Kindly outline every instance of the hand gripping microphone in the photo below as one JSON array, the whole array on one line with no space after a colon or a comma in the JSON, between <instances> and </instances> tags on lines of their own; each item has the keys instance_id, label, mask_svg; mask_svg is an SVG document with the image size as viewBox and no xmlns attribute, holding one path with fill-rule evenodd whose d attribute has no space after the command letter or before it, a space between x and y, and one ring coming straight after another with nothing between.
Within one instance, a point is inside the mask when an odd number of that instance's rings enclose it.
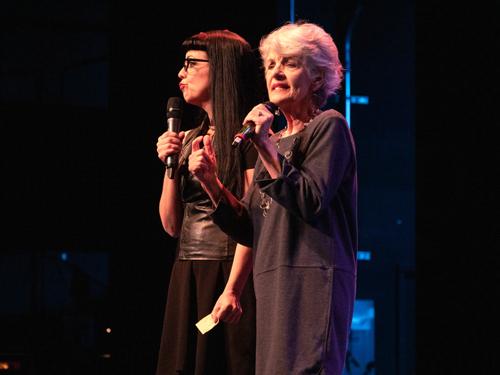
<instances>
[{"instance_id":1,"label":"hand gripping microphone","mask_svg":"<svg viewBox=\"0 0 500 375\"><path fill-rule=\"evenodd\" d=\"M180 129L183 110L183 102L181 98L177 97L172 97L168 99L166 112L167 116L167 131L178 133ZM177 168L178 160L178 155L177 154L173 155L169 155L166 159L165 163L167 170L167 176L172 179Z\"/></svg>"},{"instance_id":2,"label":"hand gripping microphone","mask_svg":"<svg viewBox=\"0 0 500 375\"><path fill-rule=\"evenodd\" d=\"M235 136L232 145L233 147L237 147L241 142L246 140L252 138L255 133L255 123L252 121L247 121ZM273 103L269 101L262 103L271 112L275 115L278 115L279 113L278 107Z\"/></svg>"}]
</instances>

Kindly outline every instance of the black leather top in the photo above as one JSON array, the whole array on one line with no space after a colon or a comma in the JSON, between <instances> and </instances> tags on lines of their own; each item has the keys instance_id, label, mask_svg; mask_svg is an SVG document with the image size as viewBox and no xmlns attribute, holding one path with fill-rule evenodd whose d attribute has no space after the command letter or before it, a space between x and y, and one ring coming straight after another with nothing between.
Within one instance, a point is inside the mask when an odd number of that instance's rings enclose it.
<instances>
[{"instance_id":1,"label":"black leather top","mask_svg":"<svg viewBox=\"0 0 500 375\"><path fill-rule=\"evenodd\" d=\"M224 260L233 258L236 245L236 243L217 226L209 216L213 210L210 199L201 186L198 180L190 174L187 168L187 159L180 168L181 180L181 194L184 207L184 212L182 228L178 244L178 258L182 260Z\"/></svg>"}]
</instances>

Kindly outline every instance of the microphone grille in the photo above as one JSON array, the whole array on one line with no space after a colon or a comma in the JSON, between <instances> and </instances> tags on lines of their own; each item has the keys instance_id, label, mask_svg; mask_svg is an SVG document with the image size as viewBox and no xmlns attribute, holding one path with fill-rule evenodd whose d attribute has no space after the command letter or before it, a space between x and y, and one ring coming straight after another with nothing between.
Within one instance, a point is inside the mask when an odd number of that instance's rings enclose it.
<instances>
[{"instance_id":1,"label":"microphone grille","mask_svg":"<svg viewBox=\"0 0 500 375\"><path fill-rule=\"evenodd\" d=\"M167 106L167 118L180 118L182 117L183 107L183 100L179 97L171 97L168 99Z\"/></svg>"},{"instance_id":2,"label":"microphone grille","mask_svg":"<svg viewBox=\"0 0 500 375\"><path fill-rule=\"evenodd\" d=\"M269 111L275 115L279 115L279 107L275 104L270 101L267 101L263 103Z\"/></svg>"}]
</instances>

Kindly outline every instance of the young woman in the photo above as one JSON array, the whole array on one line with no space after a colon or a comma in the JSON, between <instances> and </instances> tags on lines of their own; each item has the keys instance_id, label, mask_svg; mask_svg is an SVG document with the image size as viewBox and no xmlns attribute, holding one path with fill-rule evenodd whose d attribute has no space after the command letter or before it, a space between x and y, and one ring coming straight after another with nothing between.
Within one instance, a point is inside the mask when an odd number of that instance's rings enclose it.
<instances>
[{"instance_id":1,"label":"young woman","mask_svg":"<svg viewBox=\"0 0 500 375\"><path fill-rule=\"evenodd\" d=\"M218 164L216 174L235 196L241 197L251 182L257 154L250 144L240 148L231 147L233 138L240 128L247 112L262 99L259 75L258 61L247 42L240 36L228 30L216 30L197 34L184 41L185 57L184 64L178 74L180 81L179 86L185 101L200 108L205 117L199 126L187 132L166 132L158 138L157 149L159 159L163 161L170 155L179 154L179 167L172 179L165 174L159 206L159 212L164 229L170 235L178 238L177 255L172 269L156 375L179 374L254 374L255 348L255 302L252 282L245 283L251 271L251 249L237 244L216 225L209 216L211 202L198 180L189 173L187 166L193 139L204 135L210 138ZM196 328L195 323L212 312L214 305L224 312L225 321L233 324L221 323L203 336Z\"/></svg>"}]
</instances>

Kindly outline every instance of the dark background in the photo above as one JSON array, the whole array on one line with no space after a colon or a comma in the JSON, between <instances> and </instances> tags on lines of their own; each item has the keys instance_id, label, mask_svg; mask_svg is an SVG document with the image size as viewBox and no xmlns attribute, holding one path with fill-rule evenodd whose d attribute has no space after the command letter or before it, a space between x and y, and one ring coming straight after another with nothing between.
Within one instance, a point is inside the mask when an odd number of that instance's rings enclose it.
<instances>
[{"instance_id":1,"label":"dark background","mask_svg":"<svg viewBox=\"0 0 500 375\"><path fill-rule=\"evenodd\" d=\"M184 38L205 29L227 28L242 35L256 48L261 36L290 19L288 0L228 3L193 1L180 4L148 2L112 4L104 0L77 0L67 4L21 0L1 5L0 119L2 127L2 252L0 256L0 359L18 361L26 374L153 374L156 362L174 241L163 232L157 212L164 168L155 155L156 138L165 130L165 104L170 96L179 96L177 74L183 59L179 46ZM351 106L351 126L357 145L359 169L360 249L372 252L372 260L359 265L358 298L373 299L376 307L376 371L378 375L415 374L451 374L458 370L476 374L490 374L497 365L486 343L491 336L498 258L490 241L497 237L487 212L494 195L488 178L495 172L487 143L495 118L488 112L499 92L491 77L499 68L487 66L499 31L493 24L494 8L417 4L412 0L372 2L296 0L295 17L321 24L335 39L343 61L347 29L352 26L351 51L352 95L369 96L369 104ZM344 92L328 104L344 113Z\"/></svg>"}]
</instances>

